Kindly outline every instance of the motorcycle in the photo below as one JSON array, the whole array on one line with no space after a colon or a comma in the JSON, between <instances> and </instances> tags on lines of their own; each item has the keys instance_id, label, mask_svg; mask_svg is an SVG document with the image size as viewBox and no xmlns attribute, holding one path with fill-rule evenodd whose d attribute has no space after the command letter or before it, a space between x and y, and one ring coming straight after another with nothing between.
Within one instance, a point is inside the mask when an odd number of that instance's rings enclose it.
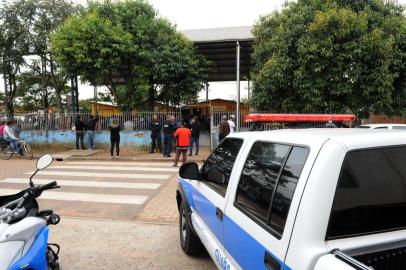
<instances>
[{"instance_id":1,"label":"motorcycle","mask_svg":"<svg viewBox=\"0 0 406 270\"><path fill-rule=\"evenodd\" d=\"M30 187L14 195L0 196L0 270L18 270L22 269L33 270L61 270L58 259L60 247L56 244L48 244L48 225L55 225L59 223L60 217L51 210L46 210L40 211L36 199L41 196L42 192L47 190L59 188L56 181L43 185L35 185L32 179L38 171L46 168L52 163L53 159L51 155L48 154L41 157L37 162L37 169L29 179L29 183Z\"/></svg>"}]
</instances>

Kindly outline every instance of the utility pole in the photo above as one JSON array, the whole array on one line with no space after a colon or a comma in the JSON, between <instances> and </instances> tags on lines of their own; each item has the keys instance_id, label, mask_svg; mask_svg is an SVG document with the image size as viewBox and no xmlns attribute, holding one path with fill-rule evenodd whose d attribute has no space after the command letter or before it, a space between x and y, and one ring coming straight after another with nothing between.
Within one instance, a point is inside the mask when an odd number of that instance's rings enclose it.
<instances>
[{"instance_id":1,"label":"utility pole","mask_svg":"<svg viewBox=\"0 0 406 270\"><path fill-rule=\"evenodd\" d=\"M237 98L236 117L236 131L239 131L240 129L240 44L238 40L236 43L236 69L237 93Z\"/></svg>"}]
</instances>

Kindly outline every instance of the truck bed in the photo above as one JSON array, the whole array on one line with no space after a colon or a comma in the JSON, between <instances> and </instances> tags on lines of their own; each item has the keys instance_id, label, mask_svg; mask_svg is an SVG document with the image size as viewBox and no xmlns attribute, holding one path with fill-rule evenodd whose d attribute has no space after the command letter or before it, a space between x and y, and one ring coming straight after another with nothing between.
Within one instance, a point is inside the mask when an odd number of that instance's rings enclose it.
<instances>
[{"instance_id":1,"label":"truck bed","mask_svg":"<svg viewBox=\"0 0 406 270\"><path fill-rule=\"evenodd\" d=\"M361 262L367 266L371 267L375 270L406 270L406 247L399 247L401 248L396 248L374 252L367 253L356 256L353 256L353 258Z\"/></svg>"},{"instance_id":2,"label":"truck bed","mask_svg":"<svg viewBox=\"0 0 406 270\"><path fill-rule=\"evenodd\" d=\"M401 242L393 243L383 245L375 246L347 251L344 253L341 252L335 253L336 257L337 257L345 261L356 269L363 270L369 269L378 270L406 270L406 241ZM364 267L358 264L357 262L363 263Z\"/></svg>"}]
</instances>

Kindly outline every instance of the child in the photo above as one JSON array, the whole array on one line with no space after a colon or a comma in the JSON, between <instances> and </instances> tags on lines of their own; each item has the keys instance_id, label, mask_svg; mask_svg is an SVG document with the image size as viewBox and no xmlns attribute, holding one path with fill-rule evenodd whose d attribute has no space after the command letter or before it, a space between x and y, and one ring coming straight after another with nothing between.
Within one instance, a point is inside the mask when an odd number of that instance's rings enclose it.
<instances>
[{"instance_id":1,"label":"child","mask_svg":"<svg viewBox=\"0 0 406 270\"><path fill-rule=\"evenodd\" d=\"M112 160L114 157L114 146L116 149L116 158L119 159L119 154L120 148L119 150L120 138L120 133L121 129L116 119L114 119L111 124L109 128L111 136L110 135L111 147L111 154Z\"/></svg>"}]
</instances>

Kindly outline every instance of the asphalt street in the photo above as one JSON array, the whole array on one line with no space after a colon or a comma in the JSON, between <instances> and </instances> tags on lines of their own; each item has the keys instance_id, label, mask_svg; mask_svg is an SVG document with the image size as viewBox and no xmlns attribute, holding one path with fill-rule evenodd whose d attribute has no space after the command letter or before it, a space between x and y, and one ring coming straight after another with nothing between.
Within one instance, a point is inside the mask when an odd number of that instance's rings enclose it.
<instances>
[{"instance_id":1,"label":"asphalt street","mask_svg":"<svg viewBox=\"0 0 406 270\"><path fill-rule=\"evenodd\" d=\"M172 163L144 162L128 162L113 160L111 161L77 161L55 162L47 169L40 172L34 179L35 183L42 184L55 180L61 185L61 189L44 192L39 201L40 209L52 209L63 217L61 223L51 228L50 241L61 245L61 260L63 269L208 269L216 269L208 254L204 254L196 258L192 258L184 254L180 247L177 221L178 217L175 196L177 169L172 167ZM6 161L0 160L0 195L15 193L28 186L28 179L35 167L35 161L27 161L20 158Z\"/></svg>"}]
</instances>

